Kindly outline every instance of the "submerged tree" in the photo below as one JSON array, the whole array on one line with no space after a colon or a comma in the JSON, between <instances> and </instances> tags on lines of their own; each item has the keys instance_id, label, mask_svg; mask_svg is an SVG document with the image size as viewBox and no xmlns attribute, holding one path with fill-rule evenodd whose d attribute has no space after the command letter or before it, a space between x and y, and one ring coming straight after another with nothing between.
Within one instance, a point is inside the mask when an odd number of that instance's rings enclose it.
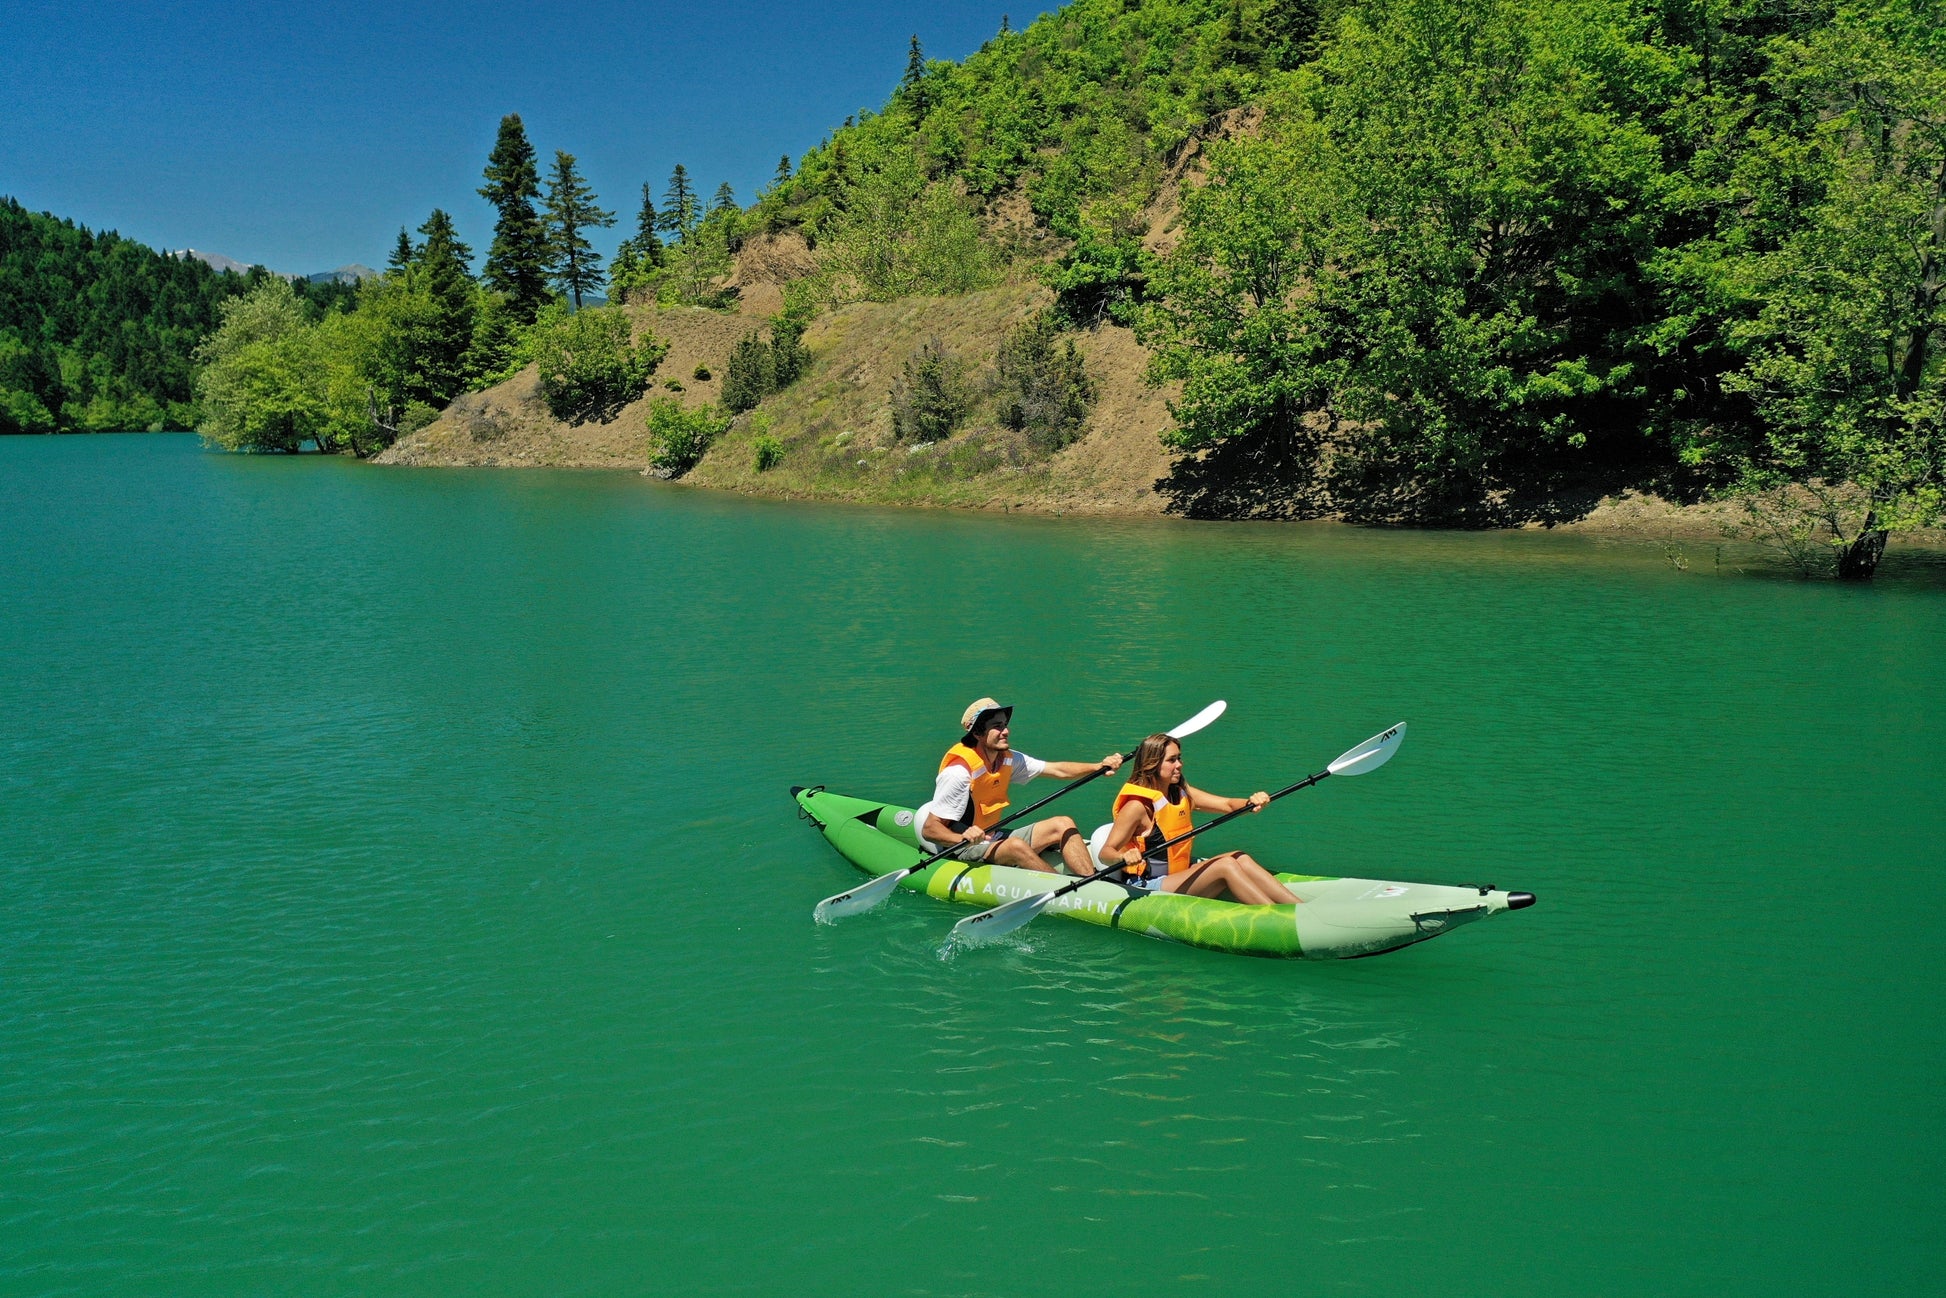
<instances>
[{"instance_id":1,"label":"submerged tree","mask_svg":"<svg viewBox=\"0 0 1946 1298\"><path fill-rule=\"evenodd\" d=\"M601 260L582 231L614 225L614 213L598 208L595 194L578 172L574 155L557 150L544 203L550 278L561 291L571 297L578 310L584 294L600 287L604 282Z\"/></svg>"},{"instance_id":2,"label":"submerged tree","mask_svg":"<svg viewBox=\"0 0 1946 1298\"><path fill-rule=\"evenodd\" d=\"M483 273L488 286L506 297L509 312L521 322L531 321L548 299L548 238L533 204L541 195L536 156L517 113L502 118L499 133L484 173L486 184L478 192L497 208L495 232Z\"/></svg>"}]
</instances>

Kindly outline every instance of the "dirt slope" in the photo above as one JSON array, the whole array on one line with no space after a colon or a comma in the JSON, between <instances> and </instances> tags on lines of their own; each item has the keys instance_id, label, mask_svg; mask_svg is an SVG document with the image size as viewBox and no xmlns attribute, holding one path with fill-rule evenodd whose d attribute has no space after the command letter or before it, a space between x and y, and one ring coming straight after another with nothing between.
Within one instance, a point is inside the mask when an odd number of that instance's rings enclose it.
<instances>
[{"instance_id":1,"label":"dirt slope","mask_svg":"<svg viewBox=\"0 0 1946 1298\"><path fill-rule=\"evenodd\" d=\"M1167 423L1166 395L1142 383L1146 354L1127 330L1109 324L1079 336L1079 344L1099 395L1083 438L1048 458L1024 451L1019 437L978 414L946 442L919 448L898 444L892 435L889 394L908 357L935 336L966 362L974 385L984 382L1001 336L1052 299L1039 285L1015 285L959 297L853 304L822 314L805 335L812 366L795 384L740 418L688 477L694 484L768 495L1029 509L1050 512L1161 512L1153 486L1170 464L1158 435ZM435 423L404 439L378 459L389 464L647 468L646 402L655 396L678 396L689 408L718 400L730 349L762 321L749 311L777 281L750 275L742 285L747 310L735 314L697 309L641 310L635 323L671 344L649 392L607 421L568 425L552 418L539 397L534 371L455 402ZM766 473L754 469L754 440L763 431L784 443L784 459ZM711 371L708 380L694 378L698 365Z\"/></svg>"}]
</instances>

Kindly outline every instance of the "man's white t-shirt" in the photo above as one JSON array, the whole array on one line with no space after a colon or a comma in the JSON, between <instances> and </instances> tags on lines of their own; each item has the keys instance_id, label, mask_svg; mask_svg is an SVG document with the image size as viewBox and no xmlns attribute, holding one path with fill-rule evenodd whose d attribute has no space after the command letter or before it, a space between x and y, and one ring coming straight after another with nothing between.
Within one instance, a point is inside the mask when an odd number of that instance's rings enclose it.
<instances>
[{"instance_id":1,"label":"man's white t-shirt","mask_svg":"<svg viewBox=\"0 0 1946 1298\"><path fill-rule=\"evenodd\" d=\"M945 844L932 843L923 836L927 815L937 815L941 820L949 823L966 816L970 805L972 774L964 765L954 761L939 772L932 799L917 809L914 818L914 833L929 851L936 851ZM1046 763L1013 749L1008 756L1011 767L1010 786L1030 781L1042 774Z\"/></svg>"}]
</instances>

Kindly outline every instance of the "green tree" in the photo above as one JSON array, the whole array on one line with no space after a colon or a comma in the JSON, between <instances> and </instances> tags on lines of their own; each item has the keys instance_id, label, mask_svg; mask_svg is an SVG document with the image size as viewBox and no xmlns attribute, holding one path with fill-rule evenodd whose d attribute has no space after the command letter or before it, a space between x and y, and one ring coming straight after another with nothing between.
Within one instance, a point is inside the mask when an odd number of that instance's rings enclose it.
<instances>
[{"instance_id":1,"label":"green tree","mask_svg":"<svg viewBox=\"0 0 1946 1298\"><path fill-rule=\"evenodd\" d=\"M723 405L731 414L740 414L756 407L772 389L775 383L772 348L754 331L733 346L727 363L722 392Z\"/></svg>"},{"instance_id":2,"label":"green tree","mask_svg":"<svg viewBox=\"0 0 1946 1298\"><path fill-rule=\"evenodd\" d=\"M665 193L663 210L657 221L657 228L680 241L686 240L695 228L700 218L699 202L684 166L677 163L671 175L668 189Z\"/></svg>"},{"instance_id":3,"label":"green tree","mask_svg":"<svg viewBox=\"0 0 1946 1298\"><path fill-rule=\"evenodd\" d=\"M605 281L600 258L582 231L614 225L614 213L598 208L595 194L578 172L574 155L557 150L544 203L551 281L579 307L584 293L600 288Z\"/></svg>"},{"instance_id":4,"label":"green tree","mask_svg":"<svg viewBox=\"0 0 1946 1298\"><path fill-rule=\"evenodd\" d=\"M226 449L294 453L311 441L321 450L338 449L369 424L356 403L359 383L351 348L332 346L333 334L364 327L355 316L334 315L321 325L309 321L289 282L270 276L247 295L224 304L221 324L197 350L197 391L204 414L198 431L211 443Z\"/></svg>"},{"instance_id":5,"label":"green tree","mask_svg":"<svg viewBox=\"0 0 1946 1298\"><path fill-rule=\"evenodd\" d=\"M458 239L449 214L436 208L418 232L426 237L417 259L415 288L429 299L425 349L420 366L420 382L429 404L442 407L463 390L469 377L468 355L472 348L477 314L477 289L470 272L471 250Z\"/></svg>"},{"instance_id":6,"label":"green tree","mask_svg":"<svg viewBox=\"0 0 1946 1298\"><path fill-rule=\"evenodd\" d=\"M1327 469L1332 483L1362 509L1396 518L1441 519L1476 511L1508 481L1638 444L1639 379L1626 356L1642 271L1659 222L1662 142L1641 123L1641 107L1669 96L1680 66L1650 41L1628 8L1602 0L1550 6L1519 0L1406 0L1343 19L1314 76L1275 106L1263 134L1210 148L1208 182L1185 196L1185 238L1152 274L1143 334L1155 351L1155 377L1183 382L1173 442L1186 450L1249 438L1305 477Z\"/></svg>"},{"instance_id":7,"label":"green tree","mask_svg":"<svg viewBox=\"0 0 1946 1298\"><path fill-rule=\"evenodd\" d=\"M517 113L502 117L496 142L484 172L486 183L478 192L497 208L494 239L483 271L487 287L506 296L516 319L529 322L549 299L548 278L550 259L547 235L533 204L542 196L536 155Z\"/></svg>"},{"instance_id":8,"label":"green tree","mask_svg":"<svg viewBox=\"0 0 1946 1298\"><path fill-rule=\"evenodd\" d=\"M738 207L732 187L728 182L723 182L716 190L709 207L711 213L736 210Z\"/></svg>"},{"instance_id":9,"label":"green tree","mask_svg":"<svg viewBox=\"0 0 1946 1298\"><path fill-rule=\"evenodd\" d=\"M538 366L541 393L557 418L576 421L611 418L617 409L640 396L668 347L650 335L635 341L627 312L618 307L596 307L570 312L558 304L546 310L533 326L529 347Z\"/></svg>"},{"instance_id":10,"label":"green tree","mask_svg":"<svg viewBox=\"0 0 1946 1298\"><path fill-rule=\"evenodd\" d=\"M417 252L406 229L402 226L399 231L397 240L387 263L388 272L402 274L409 272L416 258Z\"/></svg>"},{"instance_id":11,"label":"green tree","mask_svg":"<svg viewBox=\"0 0 1946 1298\"><path fill-rule=\"evenodd\" d=\"M1803 38L1788 36L1772 40L1770 84L1778 102L1796 105L1806 130L1760 134L1742 170L1757 201L1741 206L1753 222L1766 210L1788 211L1793 227L1770 247L1750 238L1751 251L1730 261L1731 283L1755 311L1730 326L1729 341L1748 363L1723 377L1725 391L1748 398L1760 420L1761 436L1737 451L1746 488L1769 495L1782 530L1819 534L1841 578L1871 577L1891 533L1937 522L1946 490L1946 33L1934 5L1914 0L1842 7L1834 23Z\"/></svg>"}]
</instances>

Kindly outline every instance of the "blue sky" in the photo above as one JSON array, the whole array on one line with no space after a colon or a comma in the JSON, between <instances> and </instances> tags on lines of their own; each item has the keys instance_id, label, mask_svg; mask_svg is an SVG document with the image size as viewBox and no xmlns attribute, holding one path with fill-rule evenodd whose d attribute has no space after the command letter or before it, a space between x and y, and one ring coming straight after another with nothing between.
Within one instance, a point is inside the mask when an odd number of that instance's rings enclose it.
<instances>
[{"instance_id":1,"label":"blue sky","mask_svg":"<svg viewBox=\"0 0 1946 1298\"><path fill-rule=\"evenodd\" d=\"M922 7L866 3L696 5L591 3L577 5L305 3L170 5L5 0L0 6L0 195L164 248L196 247L302 274L354 262L381 266L401 224L416 228L435 206L449 210L479 258L490 241L491 211L475 192L502 113L520 112L545 166L557 148L571 152L619 223L602 241L604 252L627 231L645 179L660 197L674 163L683 162L706 195L727 179L746 204L785 153L795 158L854 111L881 105L900 74L915 30L930 57L963 58L997 30L1003 11L1020 27L1051 5L938 0Z\"/></svg>"}]
</instances>

